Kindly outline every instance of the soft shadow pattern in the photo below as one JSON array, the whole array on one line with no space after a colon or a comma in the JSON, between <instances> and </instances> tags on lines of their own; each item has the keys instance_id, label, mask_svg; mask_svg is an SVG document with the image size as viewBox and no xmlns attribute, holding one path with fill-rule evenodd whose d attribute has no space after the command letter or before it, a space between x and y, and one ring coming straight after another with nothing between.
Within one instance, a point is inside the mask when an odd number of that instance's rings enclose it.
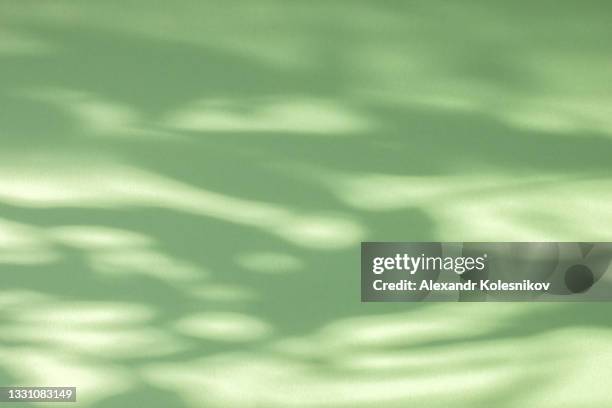
<instances>
[{"instance_id":1,"label":"soft shadow pattern","mask_svg":"<svg viewBox=\"0 0 612 408\"><path fill-rule=\"evenodd\" d=\"M405 2L313 1L301 4L277 1L223 1L42 2L7 1L0 5L0 260L4 272L0 300L0 385L77 385L80 406L221 407L449 407L608 407L612 335L608 304L360 304L359 241L490 240L611 240L612 202L610 155L612 148L612 86L607 3L469 1L458 5L440 1Z\"/></svg>"}]
</instances>

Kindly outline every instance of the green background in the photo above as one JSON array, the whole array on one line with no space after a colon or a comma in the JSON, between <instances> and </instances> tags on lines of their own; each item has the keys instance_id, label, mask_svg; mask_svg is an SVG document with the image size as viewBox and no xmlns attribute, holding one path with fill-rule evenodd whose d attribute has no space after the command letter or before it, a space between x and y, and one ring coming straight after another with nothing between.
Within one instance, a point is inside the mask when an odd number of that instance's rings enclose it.
<instances>
[{"instance_id":1,"label":"green background","mask_svg":"<svg viewBox=\"0 0 612 408\"><path fill-rule=\"evenodd\" d=\"M359 247L360 241L604 241L612 239L612 51L609 1L216 1L54 1L0 0L0 385L78 386L78 406L99 407L426 407L603 407L612 404L609 387L612 370L612 321L608 304L408 304L360 304Z\"/></svg>"}]
</instances>

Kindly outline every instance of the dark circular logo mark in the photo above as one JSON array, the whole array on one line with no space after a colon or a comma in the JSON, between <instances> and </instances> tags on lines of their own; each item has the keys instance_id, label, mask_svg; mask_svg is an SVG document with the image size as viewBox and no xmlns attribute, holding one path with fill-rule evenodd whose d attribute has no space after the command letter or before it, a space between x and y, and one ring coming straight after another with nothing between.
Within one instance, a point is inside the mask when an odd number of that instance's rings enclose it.
<instances>
[{"instance_id":1,"label":"dark circular logo mark","mask_svg":"<svg viewBox=\"0 0 612 408\"><path fill-rule=\"evenodd\" d=\"M588 267L584 265L576 264L567 269L565 275L565 283L567 288L573 293L580 293L585 291L589 289L594 283L594 276L592 272Z\"/></svg>"}]
</instances>

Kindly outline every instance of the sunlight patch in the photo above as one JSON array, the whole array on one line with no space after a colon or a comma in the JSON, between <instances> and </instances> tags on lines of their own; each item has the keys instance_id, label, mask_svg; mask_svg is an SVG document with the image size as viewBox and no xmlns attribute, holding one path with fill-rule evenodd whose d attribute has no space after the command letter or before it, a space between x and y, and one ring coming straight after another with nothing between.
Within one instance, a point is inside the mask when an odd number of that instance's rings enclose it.
<instances>
[{"instance_id":1,"label":"sunlight patch","mask_svg":"<svg viewBox=\"0 0 612 408\"><path fill-rule=\"evenodd\" d=\"M169 127L184 130L206 132L227 132L306 133L329 135L350 133L364 130L368 127L362 117L348 108L329 101L321 100L295 99L247 99L239 101L202 101L175 113L168 118L167 122Z\"/></svg>"},{"instance_id":2,"label":"sunlight patch","mask_svg":"<svg viewBox=\"0 0 612 408\"><path fill-rule=\"evenodd\" d=\"M60 243L78 248L91 250L107 248L119 248L145 246L149 245L153 243L153 239L145 235L131 231L101 226L65 226L52 228L48 232L50 237Z\"/></svg>"},{"instance_id":3,"label":"sunlight patch","mask_svg":"<svg viewBox=\"0 0 612 408\"><path fill-rule=\"evenodd\" d=\"M242 314L226 312L211 312L197 314L185 317L176 323L175 327L181 333L191 336L215 341L230 342L245 342L258 340L268 336L271 333L272 329L268 324L261 320L252 316Z\"/></svg>"}]
</instances>

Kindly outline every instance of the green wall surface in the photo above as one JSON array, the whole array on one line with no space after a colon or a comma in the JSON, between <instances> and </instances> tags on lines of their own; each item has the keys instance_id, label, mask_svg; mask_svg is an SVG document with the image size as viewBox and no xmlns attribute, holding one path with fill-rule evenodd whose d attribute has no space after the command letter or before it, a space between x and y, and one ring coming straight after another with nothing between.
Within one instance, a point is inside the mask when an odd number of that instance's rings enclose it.
<instances>
[{"instance_id":1,"label":"green wall surface","mask_svg":"<svg viewBox=\"0 0 612 408\"><path fill-rule=\"evenodd\" d=\"M291 1L287 0L151 1L0 0L0 385L76 386L78 402L52 405L69 407L358 408L376 407L467 408L601 408L612 405L612 306L604 303L360 303L360 241L612 241L612 4L608 1Z\"/></svg>"}]
</instances>

